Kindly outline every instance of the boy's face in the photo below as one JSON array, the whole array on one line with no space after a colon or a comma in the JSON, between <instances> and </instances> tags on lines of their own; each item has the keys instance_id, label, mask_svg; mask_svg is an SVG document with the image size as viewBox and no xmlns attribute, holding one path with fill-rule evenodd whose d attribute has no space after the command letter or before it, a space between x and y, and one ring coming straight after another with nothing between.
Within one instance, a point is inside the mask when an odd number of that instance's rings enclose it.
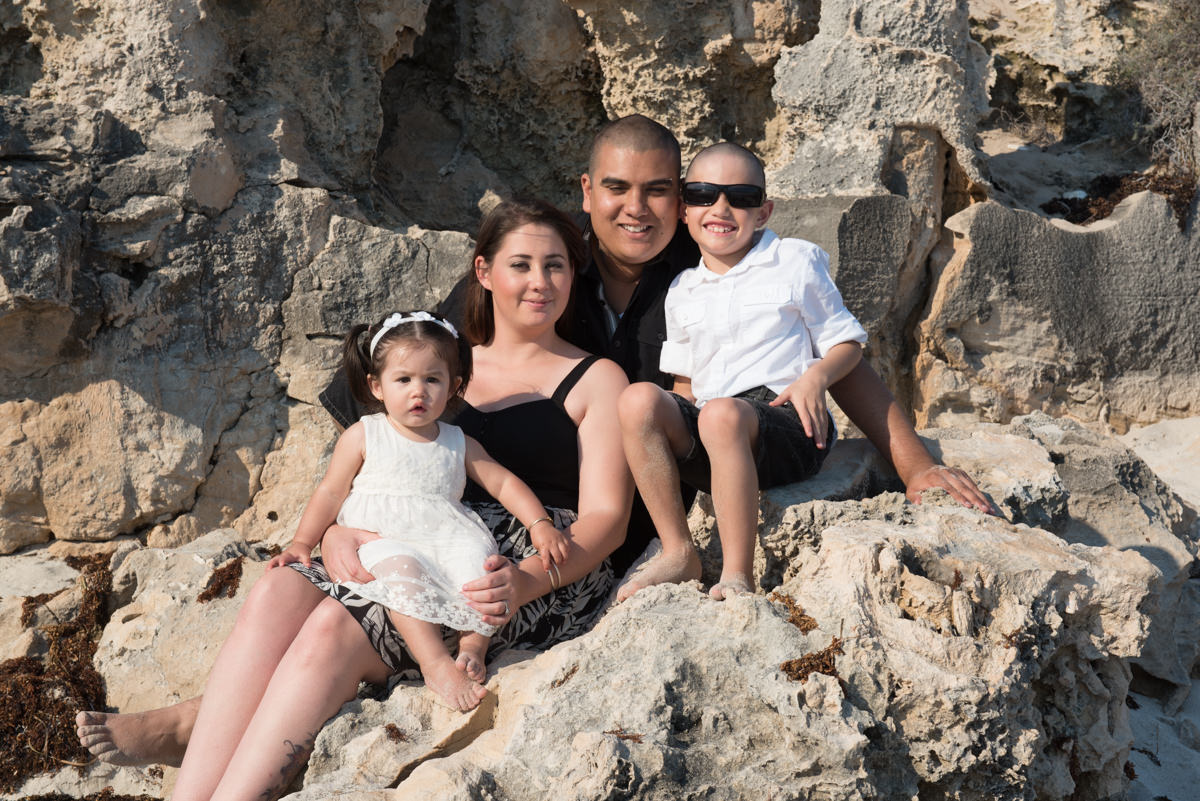
<instances>
[{"instance_id":1,"label":"boy's face","mask_svg":"<svg viewBox=\"0 0 1200 801\"><path fill-rule=\"evenodd\" d=\"M609 145L600 149L590 172L582 175L583 209L591 216L592 228L601 250L617 267L639 272L641 267L662 253L673 237L679 220L679 180L673 155L665 150L636 151Z\"/></svg>"},{"instance_id":2,"label":"boy's face","mask_svg":"<svg viewBox=\"0 0 1200 801\"><path fill-rule=\"evenodd\" d=\"M736 208L730 205L728 196L723 191L712 206L704 206L684 204L683 218L692 237L699 247L707 268L722 274L738 263L752 247L756 230L766 224L773 207L771 201L764 201L762 205L754 208ZM684 184L698 182L722 185L748 185L761 186L761 181L744 159L724 154L711 154L695 162L689 169Z\"/></svg>"}]
</instances>

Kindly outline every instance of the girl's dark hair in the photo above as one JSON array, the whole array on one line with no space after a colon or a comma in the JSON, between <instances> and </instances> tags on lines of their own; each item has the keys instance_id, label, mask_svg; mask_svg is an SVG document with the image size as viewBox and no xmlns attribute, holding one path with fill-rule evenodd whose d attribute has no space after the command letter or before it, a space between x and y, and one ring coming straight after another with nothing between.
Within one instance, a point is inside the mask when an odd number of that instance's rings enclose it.
<instances>
[{"instance_id":1,"label":"girl's dark hair","mask_svg":"<svg viewBox=\"0 0 1200 801\"><path fill-rule=\"evenodd\" d=\"M381 410L382 404L371 394L368 375L378 376L388 353L393 347L417 344L428 346L447 364L451 380L456 377L463 379L456 393L462 395L472 375L472 359L471 346L464 336L456 336L440 323L429 320L409 320L390 328L380 339L373 352L369 352L371 341L392 315L388 314L371 326L363 324L355 325L348 333L343 346L343 362L348 384L355 398L373 411ZM418 312L406 311L396 313L403 317L408 317ZM443 317L433 314L434 319L445 321Z\"/></svg>"},{"instance_id":2,"label":"girl's dark hair","mask_svg":"<svg viewBox=\"0 0 1200 801\"><path fill-rule=\"evenodd\" d=\"M563 241L573 276L585 262L588 253L586 244L578 227L570 217L549 203L539 199L526 198L503 201L493 208L483 219L476 240L476 245L466 279L466 292L463 325L465 335L474 344L485 344L493 338L495 325L491 293L480 284L475 269L475 262L478 257L491 264L505 237L514 230L529 224L545 225L553 229ZM573 342L575 282L573 282L564 312L555 325L556 332L565 339Z\"/></svg>"}]
</instances>

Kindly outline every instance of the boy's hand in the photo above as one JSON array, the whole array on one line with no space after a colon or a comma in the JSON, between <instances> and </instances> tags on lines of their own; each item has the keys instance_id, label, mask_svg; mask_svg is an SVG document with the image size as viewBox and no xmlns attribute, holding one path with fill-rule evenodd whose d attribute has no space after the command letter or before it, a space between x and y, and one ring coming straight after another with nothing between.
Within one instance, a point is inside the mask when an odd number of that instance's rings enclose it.
<instances>
[{"instance_id":1,"label":"boy's hand","mask_svg":"<svg viewBox=\"0 0 1200 801\"><path fill-rule=\"evenodd\" d=\"M810 369L785 388L775 399L770 402L770 406L780 406L788 402L792 403L807 436L814 439L817 449L825 449L827 440L829 417L825 397L827 387L816 370Z\"/></svg>"},{"instance_id":2,"label":"boy's hand","mask_svg":"<svg viewBox=\"0 0 1200 801\"><path fill-rule=\"evenodd\" d=\"M312 547L293 542L278 555L274 557L269 561L266 569L268 570L295 562L299 562L306 566L310 566Z\"/></svg>"},{"instance_id":3,"label":"boy's hand","mask_svg":"<svg viewBox=\"0 0 1200 801\"><path fill-rule=\"evenodd\" d=\"M537 550L545 571L549 572L552 564L562 565L566 561L568 554L568 539L559 529L548 522L536 524L530 532L531 540Z\"/></svg>"}]
</instances>

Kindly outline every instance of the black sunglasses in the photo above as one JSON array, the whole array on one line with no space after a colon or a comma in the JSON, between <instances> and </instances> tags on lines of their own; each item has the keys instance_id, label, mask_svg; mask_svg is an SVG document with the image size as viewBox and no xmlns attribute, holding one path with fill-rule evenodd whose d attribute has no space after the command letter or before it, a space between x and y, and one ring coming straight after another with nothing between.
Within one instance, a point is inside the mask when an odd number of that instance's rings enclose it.
<instances>
[{"instance_id":1,"label":"black sunglasses","mask_svg":"<svg viewBox=\"0 0 1200 801\"><path fill-rule=\"evenodd\" d=\"M731 207L744 209L757 208L763 205L765 200L765 191L762 187L746 184L723 185L704 182L688 182L683 185L682 197L685 204L697 206L710 206L715 204L722 193L726 196L728 202Z\"/></svg>"}]
</instances>

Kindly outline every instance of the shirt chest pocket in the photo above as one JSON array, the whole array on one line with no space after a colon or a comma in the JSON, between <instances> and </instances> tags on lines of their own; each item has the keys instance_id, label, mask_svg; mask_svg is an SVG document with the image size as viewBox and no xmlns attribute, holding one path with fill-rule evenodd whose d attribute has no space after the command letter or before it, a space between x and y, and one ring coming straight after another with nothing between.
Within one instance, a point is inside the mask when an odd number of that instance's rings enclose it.
<instances>
[{"instance_id":1,"label":"shirt chest pocket","mask_svg":"<svg viewBox=\"0 0 1200 801\"><path fill-rule=\"evenodd\" d=\"M674 318L679 327L686 333L694 333L696 329L702 327L706 314L706 308L703 302L692 302L680 305L674 312Z\"/></svg>"},{"instance_id":2,"label":"shirt chest pocket","mask_svg":"<svg viewBox=\"0 0 1200 801\"><path fill-rule=\"evenodd\" d=\"M785 283L771 283L743 289L736 300L737 307L732 316L736 319L739 338L745 342L752 343L780 333L782 327L790 327L790 320L796 315L792 303L792 285Z\"/></svg>"}]
</instances>

